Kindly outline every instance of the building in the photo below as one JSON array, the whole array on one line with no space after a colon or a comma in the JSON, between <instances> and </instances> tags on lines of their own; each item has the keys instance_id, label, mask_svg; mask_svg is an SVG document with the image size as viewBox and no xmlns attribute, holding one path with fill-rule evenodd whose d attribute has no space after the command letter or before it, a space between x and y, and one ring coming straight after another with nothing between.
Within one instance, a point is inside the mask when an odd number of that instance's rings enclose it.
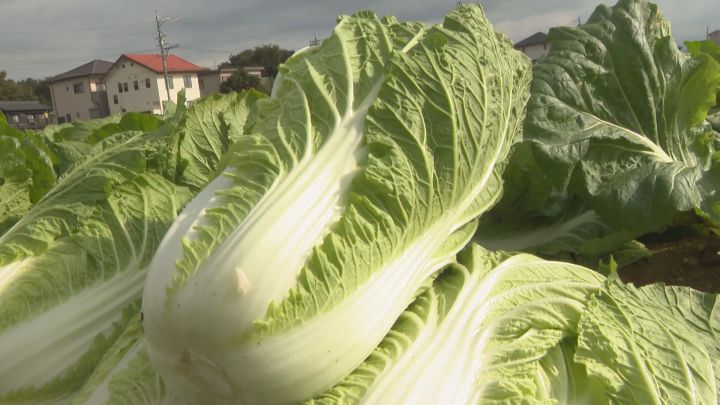
<instances>
[{"instance_id":1,"label":"building","mask_svg":"<svg viewBox=\"0 0 720 405\"><path fill-rule=\"evenodd\" d=\"M109 115L109 110L105 88L102 78L112 66L111 62L100 60L94 60L85 64L59 75L52 77L49 81L55 119L57 123L71 122L73 120L86 120L104 117Z\"/></svg>"},{"instance_id":2,"label":"building","mask_svg":"<svg viewBox=\"0 0 720 405\"><path fill-rule=\"evenodd\" d=\"M34 130L41 129L50 123L50 119L49 114L51 110L48 106L35 101L0 101L0 111L6 118L10 126L20 130L25 130L30 129Z\"/></svg>"},{"instance_id":3,"label":"building","mask_svg":"<svg viewBox=\"0 0 720 405\"><path fill-rule=\"evenodd\" d=\"M237 71L237 68L220 68L218 69L205 71L198 74L201 97L214 93L219 92L221 84L226 81L233 73Z\"/></svg>"},{"instance_id":4,"label":"building","mask_svg":"<svg viewBox=\"0 0 720 405\"><path fill-rule=\"evenodd\" d=\"M706 38L713 41L717 44L720 45L720 30L717 30L710 33L708 33L707 37L709 38Z\"/></svg>"},{"instance_id":5,"label":"building","mask_svg":"<svg viewBox=\"0 0 720 405\"><path fill-rule=\"evenodd\" d=\"M214 93L220 92L220 88L222 83L228 80L229 77L240 68L231 67L229 68L221 68L213 70L207 70L198 74L200 91L202 97ZM242 67L243 70L250 75L255 76L261 79L261 83L265 85L269 82L269 78L266 75L264 67Z\"/></svg>"},{"instance_id":6,"label":"building","mask_svg":"<svg viewBox=\"0 0 720 405\"><path fill-rule=\"evenodd\" d=\"M514 48L526 54L534 62L543 57L548 53L547 38L547 34L540 32L538 32L518 42L514 46Z\"/></svg>"},{"instance_id":7,"label":"building","mask_svg":"<svg viewBox=\"0 0 720 405\"><path fill-rule=\"evenodd\" d=\"M160 54L124 54L115 62L104 77L104 81L106 85L110 113L138 112L163 113L163 102L168 100L163 71L163 62ZM177 93L184 89L186 100L191 101L201 97L198 74L208 70L175 55L167 55L166 60L169 82L170 100L177 102Z\"/></svg>"}]
</instances>

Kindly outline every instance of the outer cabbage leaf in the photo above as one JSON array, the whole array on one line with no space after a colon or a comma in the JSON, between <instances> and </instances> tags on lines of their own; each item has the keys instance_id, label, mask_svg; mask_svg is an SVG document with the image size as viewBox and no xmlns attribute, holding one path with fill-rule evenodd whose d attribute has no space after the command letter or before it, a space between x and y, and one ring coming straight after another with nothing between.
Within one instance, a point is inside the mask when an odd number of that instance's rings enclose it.
<instances>
[{"instance_id":1,"label":"outer cabbage leaf","mask_svg":"<svg viewBox=\"0 0 720 405\"><path fill-rule=\"evenodd\" d=\"M698 56L702 54L706 54L710 56L716 60L716 61L720 62L720 45L710 40L703 41L686 41L685 45L689 53L694 56ZM718 91L716 98L716 107L720 107L720 91ZM719 129L715 128L716 132Z\"/></svg>"},{"instance_id":2,"label":"outer cabbage leaf","mask_svg":"<svg viewBox=\"0 0 720 405\"><path fill-rule=\"evenodd\" d=\"M641 0L621 0L613 7L599 6L585 24L575 28L554 28L549 33L550 50L548 55L536 64L524 129L525 143L511 161L506 195L495 217L517 229L516 237L524 237L523 223L568 228L568 222L583 217L596 217L595 225L566 235L576 240L568 248L575 252L605 253L613 248L612 243L598 246L596 241L614 242L616 246L645 233L660 230L671 223L678 212L700 209L717 222L720 182L716 135L704 121L720 86L720 65L708 55L687 56L679 51L671 36L669 22L660 15L656 6ZM540 245L556 242L548 238L536 240ZM566 218L568 211L580 217Z\"/></svg>"},{"instance_id":3,"label":"outer cabbage leaf","mask_svg":"<svg viewBox=\"0 0 720 405\"><path fill-rule=\"evenodd\" d=\"M9 126L3 114L0 112L0 236L26 212L55 184L56 176L53 167L55 156L48 147L43 136L30 131L22 132Z\"/></svg>"},{"instance_id":4,"label":"outer cabbage leaf","mask_svg":"<svg viewBox=\"0 0 720 405\"><path fill-rule=\"evenodd\" d=\"M669 23L659 13L656 6L639 0L621 0L614 8L599 6L586 24L576 28L557 28L550 32L551 52L542 62L536 65L525 127L526 138L534 142L536 157L542 164L548 164L555 183L568 181L568 191L582 197L611 225L641 233L659 229L670 223L676 212L709 207L717 203L717 171L709 128L701 125L714 101L720 82L720 65L707 55L689 57L679 52L670 35Z\"/></svg>"},{"instance_id":5,"label":"outer cabbage leaf","mask_svg":"<svg viewBox=\"0 0 720 405\"><path fill-rule=\"evenodd\" d=\"M102 127L116 125L120 122L123 116L119 114L116 114L103 118L84 121L74 121L62 127L56 127L51 130L49 134L54 142L71 141L95 144L100 139L96 139L95 142L91 142L94 133L102 128ZM139 113L127 113L133 115Z\"/></svg>"},{"instance_id":6,"label":"outer cabbage leaf","mask_svg":"<svg viewBox=\"0 0 720 405\"><path fill-rule=\"evenodd\" d=\"M0 402L53 402L65 399L83 385L104 353L124 330L123 309L140 298L148 264L160 241L182 207L199 188L191 189L177 184L184 179L182 170L194 170L193 164L179 163L177 151L194 136L217 137L211 130L201 134L186 129L186 117L193 113L179 106L175 116L168 118L159 129L149 132L125 131L107 137L93 147L91 155L73 168L17 223L0 238L0 358ZM242 123L250 113L250 109L237 109L227 118Z\"/></svg>"},{"instance_id":7,"label":"outer cabbage leaf","mask_svg":"<svg viewBox=\"0 0 720 405\"><path fill-rule=\"evenodd\" d=\"M455 404L498 403L608 403L586 382L587 376L582 366L572 361L577 324L588 300L601 287L604 277L588 269L573 264L550 262L525 254L515 256L489 252L474 244L460 255L457 264L444 269L430 289L421 294L399 319L391 331L367 360L335 387L311 402L316 403L450 403Z\"/></svg>"},{"instance_id":8,"label":"outer cabbage leaf","mask_svg":"<svg viewBox=\"0 0 720 405\"><path fill-rule=\"evenodd\" d=\"M67 207L53 203L52 197L38 204L25 217L35 217L35 223L20 222L0 239L0 357L0 402L51 402L61 399L82 385L94 366L119 333L116 325L125 307L141 295L145 275L144 271L160 241L180 208L189 198L188 193L158 175L140 173L119 184L115 184L104 199L94 200L92 205L76 203ZM83 184L61 182L51 193L81 188ZM117 174L105 171L104 175L109 177ZM74 217L68 211L83 214ZM45 211L36 216L35 211Z\"/></svg>"},{"instance_id":9,"label":"outer cabbage leaf","mask_svg":"<svg viewBox=\"0 0 720 405\"><path fill-rule=\"evenodd\" d=\"M132 311L135 315L115 342L106 352L85 385L70 399L70 405L93 404L118 405L150 405L159 404L167 400L165 387L160 376L156 373L151 364L147 352L147 344L143 332L141 319L137 311ZM167 403L181 404L181 401ZM139 302L133 305L139 306Z\"/></svg>"},{"instance_id":10,"label":"outer cabbage leaf","mask_svg":"<svg viewBox=\"0 0 720 405\"><path fill-rule=\"evenodd\" d=\"M576 361L586 365L592 384L602 386L611 400L618 403L659 404L677 403L690 404L714 404L720 400L720 301L716 295L705 294L685 287L646 286L638 289L613 279L608 281L600 292L589 302L580 322Z\"/></svg>"},{"instance_id":11,"label":"outer cabbage leaf","mask_svg":"<svg viewBox=\"0 0 720 405\"><path fill-rule=\"evenodd\" d=\"M151 265L143 298L150 357L170 389L195 402L298 402L323 391L360 364L385 335L427 277L451 261L475 230L474 218L489 208L499 196L499 167L519 134L529 76L529 60L494 32L478 6L464 6L446 16L443 26L398 23L392 18L381 20L367 12L340 18L333 34L318 47L309 48L291 57L281 69L270 99L263 102L251 135L242 137L225 160L226 170L190 203L168 234Z\"/></svg>"},{"instance_id":12,"label":"outer cabbage leaf","mask_svg":"<svg viewBox=\"0 0 720 405\"><path fill-rule=\"evenodd\" d=\"M182 177L180 183L196 189L204 187L209 181L217 175L221 156L246 133L254 118L251 111L258 100L265 96L254 90L241 93L232 93L227 95L215 94L195 102L189 110L180 134L184 140L180 145L179 154L183 167Z\"/></svg>"},{"instance_id":13,"label":"outer cabbage leaf","mask_svg":"<svg viewBox=\"0 0 720 405\"><path fill-rule=\"evenodd\" d=\"M0 236L24 215L55 183L56 177L50 157L41 149L27 139L20 139L10 136L0 135Z\"/></svg>"}]
</instances>

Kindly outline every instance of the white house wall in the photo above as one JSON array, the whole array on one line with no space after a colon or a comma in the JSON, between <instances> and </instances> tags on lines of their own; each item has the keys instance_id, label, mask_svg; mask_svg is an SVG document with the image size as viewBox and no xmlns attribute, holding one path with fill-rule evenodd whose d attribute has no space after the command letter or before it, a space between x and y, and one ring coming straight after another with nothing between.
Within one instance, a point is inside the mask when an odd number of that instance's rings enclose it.
<instances>
[{"instance_id":1,"label":"white house wall","mask_svg":"<svg viewBox=\"0 0 720 405\"><path fill-rule=\"evenodd\" d=\"M156 73L138 64L128 60L124 60L116 64L108 73L105 77L105 81L108 97L108 101L111 114L127 112L152 112L157 114L161 113L160 99L158 94L157 77ZM121 93L118 87L118 82L122 87L126 82L128 90ZM146 79L150 79L150 88L146 88ZM134 81L138 81L138 89L134 90Z\"/></svg>"},{"instance_id":2,"label":"white house wall","mask_svg":"<svg viewBox=\"0 0 720 405\"><path fill-rule=\"evenodd\" d=\"M172 88L170 90L170 95L173 102L177 102L177 94L184 89L184 81L183 77L186 75L191 75L191 86L185 89L185 93L186 101L191 101L201 97L199 82L198 77L196 73L169 73L169 77L173 84ZM156 86L158 86L160 90L159 95L161 101L167 101L167 95L163 75L161 74L156 77Z\"/></svg>"},{"instance_id":3,"label":"white house wall","mask_svg":"<svg viewBox=\"0 0 720 405\"><path fill-rule=\"evenodd\" d=\"M111 69L105 77L110 113L137 112L150 112L156 114L162 114L162 102L167 100L163 76L137 63L126 59L119 62ZM200 97L200 92L197 74L191 73L191 80L192 86L186 89L186 100L191 101ZM170 92L173 102L177 102L177 93L184 88L183 73L172 73L171 75L174 85ZM118 82L122 87L126 82L128 90L121 93L118 87ZM149 79L150 87L146 87L146 79ZM136 80L138 84L138 89L133 88Z\"/></svg>"}]
</instances>

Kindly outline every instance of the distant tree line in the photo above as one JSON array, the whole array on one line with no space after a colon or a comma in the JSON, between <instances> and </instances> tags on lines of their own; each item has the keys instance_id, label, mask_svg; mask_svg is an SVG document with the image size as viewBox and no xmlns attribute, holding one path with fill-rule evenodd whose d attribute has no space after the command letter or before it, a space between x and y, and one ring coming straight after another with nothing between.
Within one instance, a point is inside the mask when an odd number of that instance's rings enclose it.
<instances>
[{"instance_id":1,"label":"distant tree line","mask_svg":"<svg viewBox=\"0 0 720 405\"><path fill-rule=\"evenodd\" d=\"M239 91L243 89L254 88L269 94L272 87L272 83L278 72L278 67L294 53L294 50L282 49L277 45L271 44L254 47L230 56L229 61L221 63L219 68L239 68L221 86L221 92L226 93L233 91ZM262 78L249 74L242 69L246 67L264 67L264 77Z\"/></svg>"},{"instance_id":2,"label":"distant tree line","mask_svg":"<svg viewBox=\"0 0 720 405\"><path fill-rule=\"evenodd\" d=\"M38 101L48 106L51 106L51 101L50 90L47 78L38 80L30 78L18 81L8 79L5 71L0 71L0 101Z\"/></svg>"}]
</instances>

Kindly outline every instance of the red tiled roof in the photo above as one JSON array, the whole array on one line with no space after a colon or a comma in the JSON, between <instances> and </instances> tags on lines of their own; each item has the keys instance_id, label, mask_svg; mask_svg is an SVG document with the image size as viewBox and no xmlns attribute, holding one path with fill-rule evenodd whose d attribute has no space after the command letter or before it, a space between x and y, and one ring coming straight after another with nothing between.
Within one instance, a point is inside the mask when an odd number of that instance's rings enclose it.
<instances>
[{"instance_id":1,"label":"red tiled roof","mask_svg":"<svg viewBox=\"0 0 720 405\"><path fill-rule=\"evenodd\" d=\"M163 68L161 56L158 54L123 54L120 58L124 57L149 69L157 73L163 73ZM194 64L182 58L175 55L168 55L166 59L168 72L201 72L207 70L207 69Z\"/></svg>"}]
</instances>

